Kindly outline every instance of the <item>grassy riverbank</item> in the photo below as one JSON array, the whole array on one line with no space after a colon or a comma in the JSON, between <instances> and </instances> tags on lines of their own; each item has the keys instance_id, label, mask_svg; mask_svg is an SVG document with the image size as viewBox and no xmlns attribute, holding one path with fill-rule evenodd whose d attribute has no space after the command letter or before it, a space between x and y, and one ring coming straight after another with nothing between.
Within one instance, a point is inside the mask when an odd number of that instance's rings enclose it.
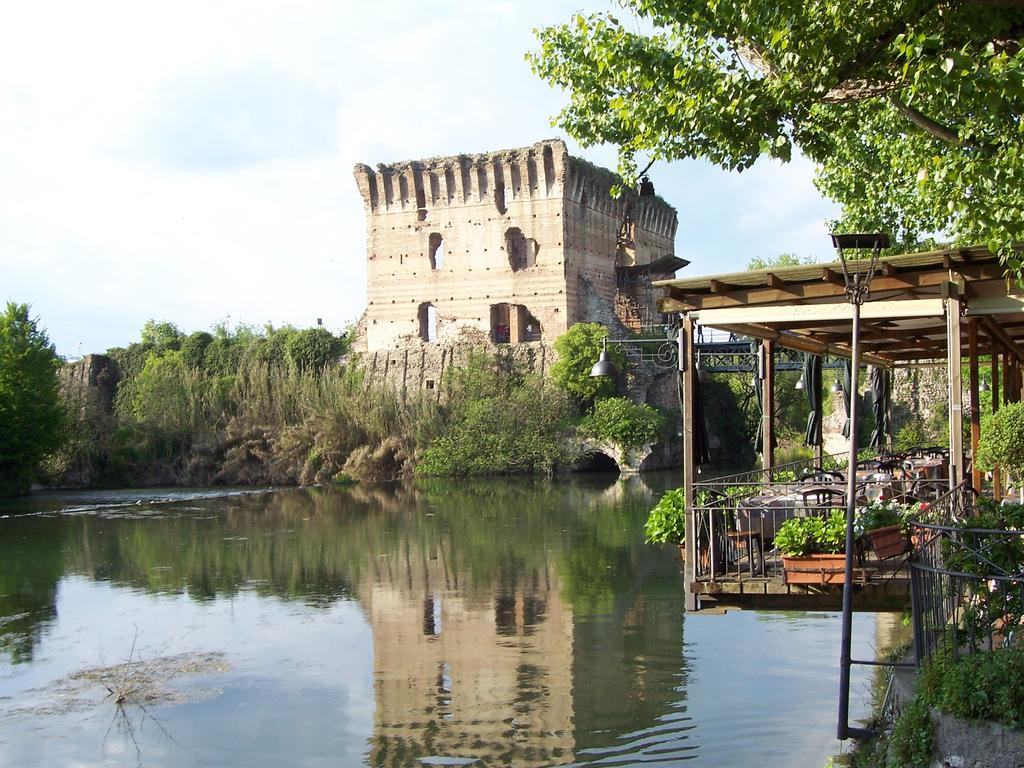
<instances>
[{"instance_id":1,"label":"grassy riverbank","mask_svg":"<svg viewBox=\"0 0 1024 768\"><path fill-rule=\"evenodd\" d=\"M483 349L446 371L442 397L432 390L402 392L384 383L368 383L358 355L348 354L349 340L320 329L237 329L184 335L169 323L148 323L138 344L110 351L119 380L110 408L68 397L74 423L67 444L47 461L43 480L50 485L75 486L215 485L220 484L300 485L434 475L553 473L580 460L582 437L604 438L630 445L659 439L667 420L652 407L608 397L589 408L556 380L546 380Z\"/></svg>"}]
</instances>

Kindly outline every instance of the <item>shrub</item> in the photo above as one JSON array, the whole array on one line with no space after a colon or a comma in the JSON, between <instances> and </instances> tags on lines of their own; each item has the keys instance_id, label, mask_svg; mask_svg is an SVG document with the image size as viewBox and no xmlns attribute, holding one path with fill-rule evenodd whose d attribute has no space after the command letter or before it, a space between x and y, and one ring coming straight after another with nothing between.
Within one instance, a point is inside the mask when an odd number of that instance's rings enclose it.
<instances>
[{"instance_id":1,"label":"shrub","mask_svg":"<svg viewBox=\"0 0 1024 768\"><path fill-rule=\"evenodd\" d=\"M928 707L919 697L903 708L894 725L888 744L887 767L892 768L923 768L930 765L933 739L933 728Z\"/></svg>"},{"instance_id":2,"label":"shrub","mask_svg":"<svg viewBox=\"0 0 1024 768\"><path fill-rule=\"evenodd\" d=\"M923 703L958 717L971 720L991 720L1016 728L1024 727L1024 652L1019 648L1006 648L972 654L958 658L946 647L933 654L922 670L919 682L919 691Z\"/></svg>"},{"instance_id":3,"label":"shrub","mask_svg":"<svg viewBox=\"0 0 1024 768\"><path fill-rule=\"evenodd\" d=\"M672 543L683 543L685 536L685 512L684 493L683 488L666 491L658 502L650 511L644 527L645 540L649 543L655 544Z\"/></svg>"},{"instance_id":4,"label":"shrub","mask_svg":"<svg viewBox=\"0 0 1024 768\"><path fill-rule=\"evenodd\" d=\"M596 401L592 412L583 419L580 425L581 431L597 438L613 442L624 448L638 448L644 444L657 442L664 429L666 418L659 410L647 404L635 404L627 398L601 398Z\"/></svg>"},{"instance_id":5,"label":"shrub","mask_svg":"<svg viewBox=\"0 0 1024 768\"><path fill-rule=\"evenodd\" d=\"M979 468L987 471L999 467L1018 480L1024 478L1024 401L1002 406L998 412L984 415L981 427L981 433L976 460Z\"/></svg>"},{"instance_id":6,"label":"shrub","mask_svg":"<svg viewBox=\"0 0 1024 768\"><path fill-rule=\"evenodd\" d=\"M582 403L588 403L600 396L609 397L615 393L616 382L608 378L590 378L590 371L599 358L602 347L602 342L608 335L608 330L602 325L595 323L577 323L555 341L555 349L558 355L558 359L551 369L552 380L560 387ZM622 355L614 350L608 350L609 357L621 371L625 363Z\"/></svg>"}]
</instances>

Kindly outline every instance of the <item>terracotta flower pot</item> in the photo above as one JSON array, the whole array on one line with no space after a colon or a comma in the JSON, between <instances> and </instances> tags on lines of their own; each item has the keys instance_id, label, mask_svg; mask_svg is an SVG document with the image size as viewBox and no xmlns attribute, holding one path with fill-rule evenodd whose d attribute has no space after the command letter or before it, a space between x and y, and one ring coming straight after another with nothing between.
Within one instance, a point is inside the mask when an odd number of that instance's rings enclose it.
<instances>
[{"instance_id":1,"label":"terracotta flower pot","mask_svg":"<svg viewBox=\"0 0 1024 768\"><path fill-rule=\"evenodd\" d=\"M790 584L811 584L820 585L841 584L845 583L845 556L842 552L838 554L815 554L797 557L783 555L783 560L785 583Z\"/></svg>"},{"instance_id":2,"label":"terracotta flower pot","mask_svg":"<svg viewBox=\"0 0 1024 768\"><path fill-rule=\"evenodd\" d=\"M900 555L909 550L909 542L906 536L900 529L900 525L893 525L867 531L867 534L871 541L873 551L879 559L886 559Z\"/></svg>"}]
</instances>

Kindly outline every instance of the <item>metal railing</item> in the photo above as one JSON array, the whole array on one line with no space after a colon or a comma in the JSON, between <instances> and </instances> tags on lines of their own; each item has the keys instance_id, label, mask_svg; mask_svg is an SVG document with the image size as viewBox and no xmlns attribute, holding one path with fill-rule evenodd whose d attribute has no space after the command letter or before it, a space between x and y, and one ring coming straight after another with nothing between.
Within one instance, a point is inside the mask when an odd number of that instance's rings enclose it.
<instances>
[{"instance_id":1,"label":"metal railing","mask_svg":"<svg viewBox=\"0 0 1024 768\"><path fill-rule=\"evenodd\" d=\"M775 467L771 470L753 470L700 482L694 485L694 509L695 548L694 579L708 581L779 575L782 571L781 555L774 544L776 534L786 520L793 517L827 516L835 510L846 510L845 470L828 470L805 480L797 479L812 469L806 460ZM951 506L948 497L948 480L889 477L881 480L869 472L857 485L859 505L868 505L868 488L876 486L884 499L894 498L905 501L943 502L943 510Z\"/></svg>"},{"instance_id":2,"label":"metal railing","mask_svg":"<svg viewBox=\"0 0 1024 768\"><path fill-rule=\"evenodd\" d=\"M910 567L914 641L919 664L946 643L955 655L1021 644L1024 631L1024 530L1006 530L970 527L973 494L962 485L934 505L940 523L913 522L910 533L916 544Z\"/></svg>"}]
</instances>

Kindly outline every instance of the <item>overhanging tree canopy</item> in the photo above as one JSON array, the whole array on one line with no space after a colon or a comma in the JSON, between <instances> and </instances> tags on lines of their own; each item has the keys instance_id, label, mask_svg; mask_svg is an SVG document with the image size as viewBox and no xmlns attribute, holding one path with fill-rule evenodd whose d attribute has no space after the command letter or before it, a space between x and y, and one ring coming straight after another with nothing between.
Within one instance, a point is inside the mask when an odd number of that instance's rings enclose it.
<instances>
[{"instance_id":1,"label":"overhanging tree canopy","mask_svg":"<svg viewBox=\"0 0 1024 768\"><path fill-rule=\"evenodd\" d=\"M794 145L819 165L818 188L843 205L845 227L889 231L904 248L935 232L989 246L1019 276L1022 271L1021 256L1009 247L1024 238L1024 168L1021 115L1024 110L1024 5L1018 0L965 0L945 2L854 0L620 0L630 19L622 21L612 14L579 15L569 24L539 30L540 50L528 56L538 76L569 92L570 102L556 122L583 144L612 143L620 148L620 174L636 179L638 152L658 161L700 157L728 169L744 170L763 155L788 160Z\"/></svg>"}]
</instances>

